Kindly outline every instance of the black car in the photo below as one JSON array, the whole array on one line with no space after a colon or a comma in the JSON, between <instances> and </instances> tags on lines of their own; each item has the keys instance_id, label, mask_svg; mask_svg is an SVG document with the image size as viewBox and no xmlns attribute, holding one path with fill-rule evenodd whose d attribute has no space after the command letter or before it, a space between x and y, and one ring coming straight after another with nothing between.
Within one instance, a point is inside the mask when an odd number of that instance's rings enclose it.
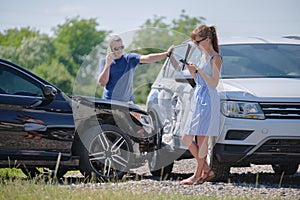
<instances>
[{"instance_id":1,"label":"black car","mask_svg":"<svg viewBox=\"0 0 300 200\"><path fill-rule=\"evenodd\" d=\"M94 173L99 178L107 179L122 177L129 169L143 165L149 151L152 151L154 138L152 123L151 119L145 111L133 104L81 96L69 96L55 86L16 64L0 59L0 168L16 167L21 168L25 174L33 176L39 173L40 168L45 168L56 172L57 177L61 177L69 170L80 170L88 179Z\"/></svg>"}]
</instances>

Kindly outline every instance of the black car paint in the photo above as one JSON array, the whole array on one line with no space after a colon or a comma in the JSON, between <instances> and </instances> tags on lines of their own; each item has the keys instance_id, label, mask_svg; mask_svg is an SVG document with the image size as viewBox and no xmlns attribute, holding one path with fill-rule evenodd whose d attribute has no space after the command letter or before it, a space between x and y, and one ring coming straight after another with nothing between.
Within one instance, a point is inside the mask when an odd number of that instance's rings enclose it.
<instances>
[{"instance_id":1,"label":"black car paint","mask_svg":"<svg viewBox=\"0 0 300 200\"><path fill-rule=\"evenodd\" d=\"M78 168L79 162L79 155L81 150L80 143L80 138L82 134L89 134L84 131L87 127L98 126L102 124L110 124L118 126L126 133L130 136L133 141L140 143L141 152L146 151L152 140L150 135L135 135L139 130L143 128L141 124L130 116L129 112L134 111L145 114L147 114L136 105L119 102L115 104L113 102L100 99L81 97L70 97L58 88L27 70L15 64L0 58L0 73L5 69L17 74L43 91L43 96L36 96L26 93L10 94L0 89L0 167L11 167L21 165L40 167L54 167L59 154L61 154L61 166L67 166L70 168ZM28 133L24 129L27 118L31 118L31 123L35 125L32 121L37 120L42 121L46 127L46 131L37 131L41 137L40 139L28 138ZM96 117L86 118L81 119L79 118L74 119L74 114L72 108L73 103L80 105L87 105L95 109ZM50 89L55 93L55 98L49 97L45 88ZM115 123L120 120L122 124Z\"/></svg>"}]
</instances>

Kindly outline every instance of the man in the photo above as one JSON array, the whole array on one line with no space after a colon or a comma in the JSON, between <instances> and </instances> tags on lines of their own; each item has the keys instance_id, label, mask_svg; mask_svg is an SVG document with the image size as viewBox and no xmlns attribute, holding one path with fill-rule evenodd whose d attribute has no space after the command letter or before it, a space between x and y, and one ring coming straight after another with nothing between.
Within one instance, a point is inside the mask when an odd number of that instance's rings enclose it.
<instances>
[{"instance_id":1,"label":"man","mask_svg":"<svg viewBox=\"0 0 300 200\"><path fill-rule=\"evenodd\" d=\"M142 55L134 53L129 53L123 54L124 45L121 38L117 35L113 35L108 42L111 52L108 52L105 59L100 60L100 66L101 72L98 78L99 84L104 87L103 97L101 98L127 102L131 102L134 100L133 83L134 70L136 66L140 63L150 63L159 61L169 56L172 53L173 47L172 45L167 51L162 53L157 53L145 55Z\"/></svg>"}]
</instances>

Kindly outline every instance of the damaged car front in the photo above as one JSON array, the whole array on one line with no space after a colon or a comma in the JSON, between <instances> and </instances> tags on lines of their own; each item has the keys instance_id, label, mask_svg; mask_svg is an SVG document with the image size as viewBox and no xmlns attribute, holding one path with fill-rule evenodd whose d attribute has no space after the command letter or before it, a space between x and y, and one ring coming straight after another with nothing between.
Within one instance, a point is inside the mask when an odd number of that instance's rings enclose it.
<instances>
[{"instance_id":1,"label":"damaged car front","mask_svg":"<svg viewBox=\"0 0 300 200\"><path fill-rule=\"evenodd\" d=\"M88 97L77 96L73 98L74 102L73 107L74 116L78 134L83 148L80 157L81 158L80 167L82 173L89 177L95 172L97 177L106 178L121 178L130 169L144 165L148 155L147 153L153 151L155 134L151 118L146 112L136 105L117 101L111 101Z\"/></svg>"}]
</instances>

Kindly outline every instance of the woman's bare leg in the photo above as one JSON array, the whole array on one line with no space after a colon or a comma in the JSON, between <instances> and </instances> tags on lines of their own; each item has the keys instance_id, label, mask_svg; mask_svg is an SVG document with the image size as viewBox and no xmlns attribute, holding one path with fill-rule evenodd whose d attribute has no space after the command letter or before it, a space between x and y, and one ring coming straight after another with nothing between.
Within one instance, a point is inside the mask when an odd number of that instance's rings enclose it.
<instances>
[{"instance_id":1,"label":"woman's bare leg","mask_svg":"<svg viewBox=\"0 0 300 200\"><path fill-rule=\"evenodd\" d=\"M184 184L192 184L198 180L202 175L202 171L204 166L205 166L206 161L207 149L205 152L205 144L203 148L203 143L204 145L206 141L204 136L197 136L197 143L194 142L194 136L192 135L183 135L182 140L183 138L183 143L188 147L191 153L197 161L197 166L193 175L187 179L185 179L179 183ZM201 155L199 154L200 152L201 154Z\"/></svg>"},{"instance_id":2,"label":"woman's bare leg","mask_svg":"<svg viewBox=\"0 0 300 200\"><path fill-rule=\"evenodd\" d=\"M203 136L197 136L198 152L198 158L196 158L197 162L197 169L196 169L198 177L203 175L203 170L207 167L208 167L206 160L208 149L207 137Z\"/></svg>"}]
</instances>

